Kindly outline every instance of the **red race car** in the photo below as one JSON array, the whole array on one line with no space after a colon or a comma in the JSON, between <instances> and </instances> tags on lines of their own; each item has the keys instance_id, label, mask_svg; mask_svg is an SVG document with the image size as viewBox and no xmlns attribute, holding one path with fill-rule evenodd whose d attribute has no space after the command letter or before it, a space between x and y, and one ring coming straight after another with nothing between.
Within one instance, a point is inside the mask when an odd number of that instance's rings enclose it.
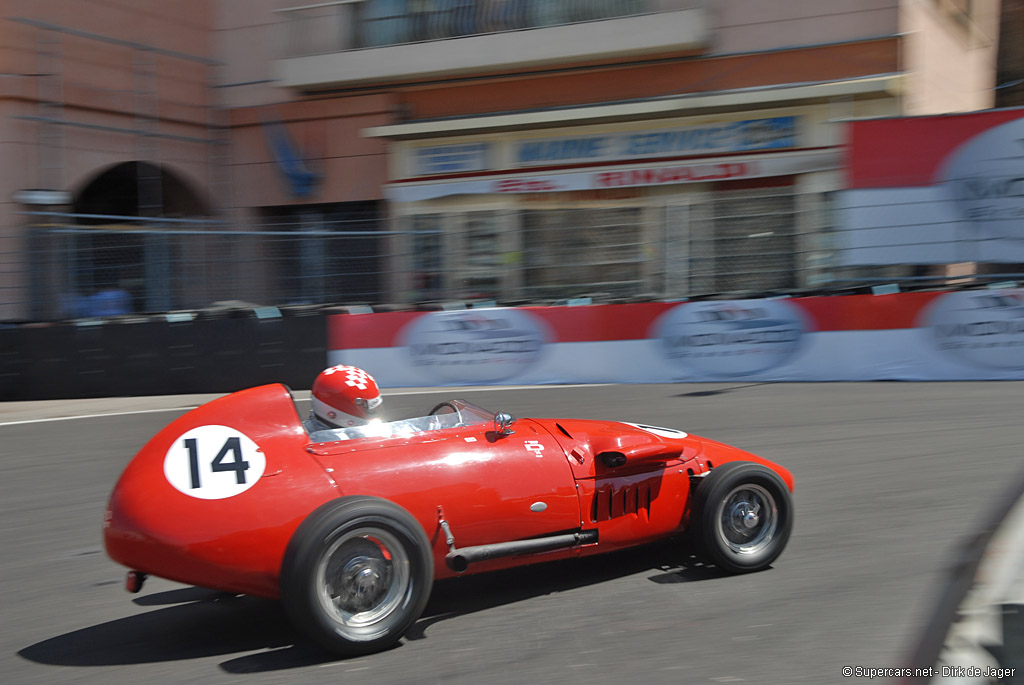
<instances>
[{"instance_id":1,"label":"red race car","mask_svg":"<svg viewBox=\"0 0 1024 685\"><path fill-rule=\"evenodd\" d=\"M457 399L439 404L425 417L310 433L304 428L289 389L278 383L234 393L190 411L159 432L129 463L111 495L103 527L109 557L129 568L127 589L137 592L147 574L204 587L281 599L296 625L329 650L342 655L366 654L396 643L423 611L435 579L618 550L692 531L707 557L723 571L738 573L765 569L781 554L793 527L792 476L786 469L734 447L672 429L608 421L512 418Z\"/></svg>"}]
</instances>

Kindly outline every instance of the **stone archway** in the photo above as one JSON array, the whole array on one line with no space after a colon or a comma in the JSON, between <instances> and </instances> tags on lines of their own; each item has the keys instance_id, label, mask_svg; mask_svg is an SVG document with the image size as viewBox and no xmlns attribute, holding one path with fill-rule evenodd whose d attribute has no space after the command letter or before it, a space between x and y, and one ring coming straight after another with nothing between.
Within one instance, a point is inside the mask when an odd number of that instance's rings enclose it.
<instances>
[{"instance_id":1,"label":"stone archway","mask_svg":"<svg viewBox=\"0 0 1024 685\"><path fill-rule=\"evenodd\" d=\"M64 297L70 303L63 306L63 317L111 316L130 313L166 311L180 306L190 293L174 268L188 258L189 251L202 250L202 242L194 237L186 240L181 229L196 227L211 212L204 199L182 175L166 167L134 160L107 167L83 184L74 196L70 221L74 229L62 233L62 252L66 257ZM181 223L183 219L198 220L197 224Z\"/></svg>"},{"instance_id":2,"label":"stone archway","mask_svg":"<svg viewBox=\"0 0 1024 685\"><path fill-rule=\"evenodd\" d=\"M134 217L195 218L210 215L207 204L182 176L170 169L146 162L134 161L115 165L98 174L77 192L74 199L73 212L77 214ZM110 220L83 220L78 223L96 223Z\"/></svg>"}]
</instances>

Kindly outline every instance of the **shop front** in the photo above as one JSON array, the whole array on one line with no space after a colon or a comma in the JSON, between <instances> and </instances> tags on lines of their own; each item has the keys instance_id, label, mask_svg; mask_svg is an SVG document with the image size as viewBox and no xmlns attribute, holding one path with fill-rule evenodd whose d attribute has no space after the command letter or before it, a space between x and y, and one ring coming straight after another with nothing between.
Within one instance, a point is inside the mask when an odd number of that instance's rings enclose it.
<instances>
[{"instance_id":1,"label":"shop front","mask_svg":"<svg viewBox=\"0 0 1024 685\"><path fill-rule=\"evenodd\" d=\"M815 285L820 258L824 195L838 188L839 153L824 109L808 107L650 121L628 121L559 128L532 128L393 140L389 148L389 184L386 190L394 230L409 237L391 270L397 302L450 300L541 303L579 298L601 301L678 298L737 292L784 292ZM368 133L386 137L399 127L382 127Z\"/></svg>"}]
</instances>

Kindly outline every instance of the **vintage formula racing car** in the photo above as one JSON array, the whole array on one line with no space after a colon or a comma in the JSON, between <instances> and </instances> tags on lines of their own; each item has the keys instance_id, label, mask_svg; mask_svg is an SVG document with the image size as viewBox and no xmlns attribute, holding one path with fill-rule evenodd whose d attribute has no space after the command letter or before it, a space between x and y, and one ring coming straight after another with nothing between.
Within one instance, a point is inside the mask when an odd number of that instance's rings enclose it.
<instances>
[{"instance_id":1,"label":"vintage formula racing car","mask_svg":"<svg viewBox=\"0 0 1024 685\"><path fill-rule=\"evenodd\" d=\"M691 532L710 561L728 573L764 570L783 552L793 524L792 476L788 470L734 447L672 429L609 421L513 418L460 400L444 401L424 417L337 430L306 432L288 387L274 384L237 392L194 409L169 424L148 442L127 466L112 493L104 519L104 539L109 557L129 568L127 589L137 592L147 574L202 587L280 599L294 623L327 649L342 655L364 654L394 644L422 613L435 579L617 550Z\"/></svg>"}]
</instances>

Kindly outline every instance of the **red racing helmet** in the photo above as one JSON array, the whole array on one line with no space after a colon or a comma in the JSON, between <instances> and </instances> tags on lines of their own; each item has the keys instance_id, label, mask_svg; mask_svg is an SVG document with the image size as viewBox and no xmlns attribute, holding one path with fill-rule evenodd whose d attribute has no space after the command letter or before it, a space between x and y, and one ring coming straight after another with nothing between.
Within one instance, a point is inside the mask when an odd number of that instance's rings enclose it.
<instances>
[{"instance_id":1,"label":"red racing helmet","mask_svg":"<svg viewBox=\"0 0 1024 685\"><path fill-rule=\"evenodd\" d=\"M370 420L378 416L383 401L375 379L357 366L337 365L320 372L312 385L312 410L315 417L320 421L328 425L341 428L366 424Z\"/></svg>"}]
</instances>

